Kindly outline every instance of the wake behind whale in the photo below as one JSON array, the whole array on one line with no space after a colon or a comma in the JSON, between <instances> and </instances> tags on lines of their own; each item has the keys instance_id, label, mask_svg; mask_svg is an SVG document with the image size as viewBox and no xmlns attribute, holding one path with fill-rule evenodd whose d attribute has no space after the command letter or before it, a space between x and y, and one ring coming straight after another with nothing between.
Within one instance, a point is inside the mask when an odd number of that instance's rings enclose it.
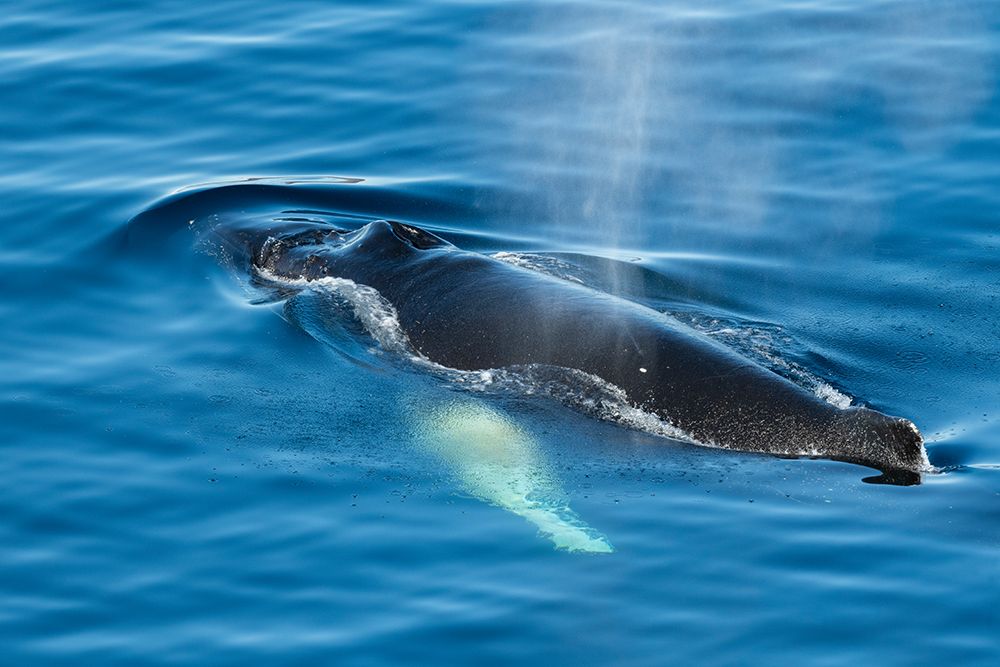
<instances>
[{"instance_id":1,"label":"wake behind whale","mask_svg":"<svg viewBox=\"0 0 1000 667\"><path fill-rule=\"evenodd\" d=\"M864 408L837 406L674 318L627 299L476 252L465 251L417 226L380 219L347 229L314 219L241 215L213 216L198 229L202 239L221 247L237 269L286 289L304 290L335 286L379 299L387 314L363 324L372 333L392 331L392 346L411 351L415 357L450 372L526 379L531 386L549 385L557 395L561 384L587 385L588 391L563 392L585 408L613 405L612 417L632 426L709 446L784 456L824 457L873 467L889 475L914 475L929 467L920 434L912 422ZM609 412L587 409L605 418Z\"/></svg>"}]
</instances>

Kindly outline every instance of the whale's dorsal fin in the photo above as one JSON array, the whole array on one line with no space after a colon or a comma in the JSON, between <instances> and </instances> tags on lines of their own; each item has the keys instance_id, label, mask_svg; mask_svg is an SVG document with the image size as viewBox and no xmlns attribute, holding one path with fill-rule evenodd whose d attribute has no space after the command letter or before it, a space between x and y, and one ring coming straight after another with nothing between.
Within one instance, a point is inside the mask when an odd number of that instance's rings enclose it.
<instances>
[{"instance_id":1,"label":"whale's dorsal fin","mask_svg":"<svg viewBox=\"0 0 1000 667\"><path fill-rule=\"evenodd\" d=\"M425 230L414 226L394 221L387 221L396 237L417 249L421 250L425 250L438 247L450 247L452 244Z\"/></svg>"}]
</instances>

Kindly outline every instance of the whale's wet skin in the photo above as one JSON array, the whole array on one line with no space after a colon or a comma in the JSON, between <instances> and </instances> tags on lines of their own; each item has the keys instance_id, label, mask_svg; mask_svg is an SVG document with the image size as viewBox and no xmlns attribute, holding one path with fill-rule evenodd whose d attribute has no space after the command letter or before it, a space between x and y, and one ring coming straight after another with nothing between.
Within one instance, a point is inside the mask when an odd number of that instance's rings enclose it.
<instances>
[{"instance_id":1,"label":"whale's wet skin","mask_svg":"<svg viewBox=\"0 0 1000 667\"><path fill-rule=\"evenodd\" d=\"M846 406L842 394L833 399L779 374L668 315L570 278L539 270L504 253L491 256L464 250L420 227L395 221L356 219L338 225L312 216L222 212L189 221L201 247L213 252L278 300L303 291L324 291L367 303L345 316L359 319L365 330L394 352L425 363L435 371L459 373L459 381L500 379L564 398L596 415L702 445L783 456L822 457L870 466L886 473L877 480L912 484L929 465L920 434L913 422L862 407ZM183 207L187 198L182 194L153 209L161 217ZM285 310L295 320L295 305Z\"/></svg>"}]
</instances>

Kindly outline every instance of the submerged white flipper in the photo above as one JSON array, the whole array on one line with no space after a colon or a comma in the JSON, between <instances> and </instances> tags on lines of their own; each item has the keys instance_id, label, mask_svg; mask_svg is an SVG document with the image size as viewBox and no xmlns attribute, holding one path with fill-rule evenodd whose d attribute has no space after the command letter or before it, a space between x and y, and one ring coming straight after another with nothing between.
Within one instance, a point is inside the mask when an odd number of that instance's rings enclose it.
<instances>
[{"instance_id":1,"label":"submerged white flipper","mask_svg":"<svg viewBox=\"0 0 1000 667\"><path fill-rule=\"evenodd\" d=\"M536 442L507 416L479 400L467 398L457 398L453 401L421 411L419 419L419 439L452 467L456 476L471 495L527 519L559 549L578 552L609 553L614 550L607 538L583 522L569 506L556 478L551 473Z\"/></svg>"}]
</instances>

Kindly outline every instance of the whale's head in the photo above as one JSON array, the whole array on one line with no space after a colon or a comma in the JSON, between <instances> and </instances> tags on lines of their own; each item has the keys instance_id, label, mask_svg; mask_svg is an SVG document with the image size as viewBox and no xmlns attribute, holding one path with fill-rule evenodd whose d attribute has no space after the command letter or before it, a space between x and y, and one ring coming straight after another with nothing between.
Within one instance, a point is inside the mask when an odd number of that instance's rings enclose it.
<instances>
[{"instance_id":1,"label":"whale's head","mask_svg":"<svg viewBox=\"0 0 1000 667\"><path fill-rule=\"evenodd\" d=\"M450 243L418 227L394 221L376 220L354 230L339 229L328 225L310 222L246 225L240 227L232 225L221 226L217 233L230 247L240 247L254 269L283 278L314 280L325 277L341 277L366 282L366 278L396 269L404 262L411 261L430 251L455 248Z\"/></svg>"},{"instance_id":2,"label":"whale's head","mask_svg":"<svg viewBox=\"0 0 1000 667\"><path fill-rule=\"evenodd\" d=\"M306 278L325 275L335 275L376 286L389 276L398 275L400 270L432 255L438 250L455 248L450 243L423 229L396 221L376 220L356 230L326 236L320 247L302 249L298 255L306 254L306 265L302 275Z\"/></svg>"}]
</instances>

